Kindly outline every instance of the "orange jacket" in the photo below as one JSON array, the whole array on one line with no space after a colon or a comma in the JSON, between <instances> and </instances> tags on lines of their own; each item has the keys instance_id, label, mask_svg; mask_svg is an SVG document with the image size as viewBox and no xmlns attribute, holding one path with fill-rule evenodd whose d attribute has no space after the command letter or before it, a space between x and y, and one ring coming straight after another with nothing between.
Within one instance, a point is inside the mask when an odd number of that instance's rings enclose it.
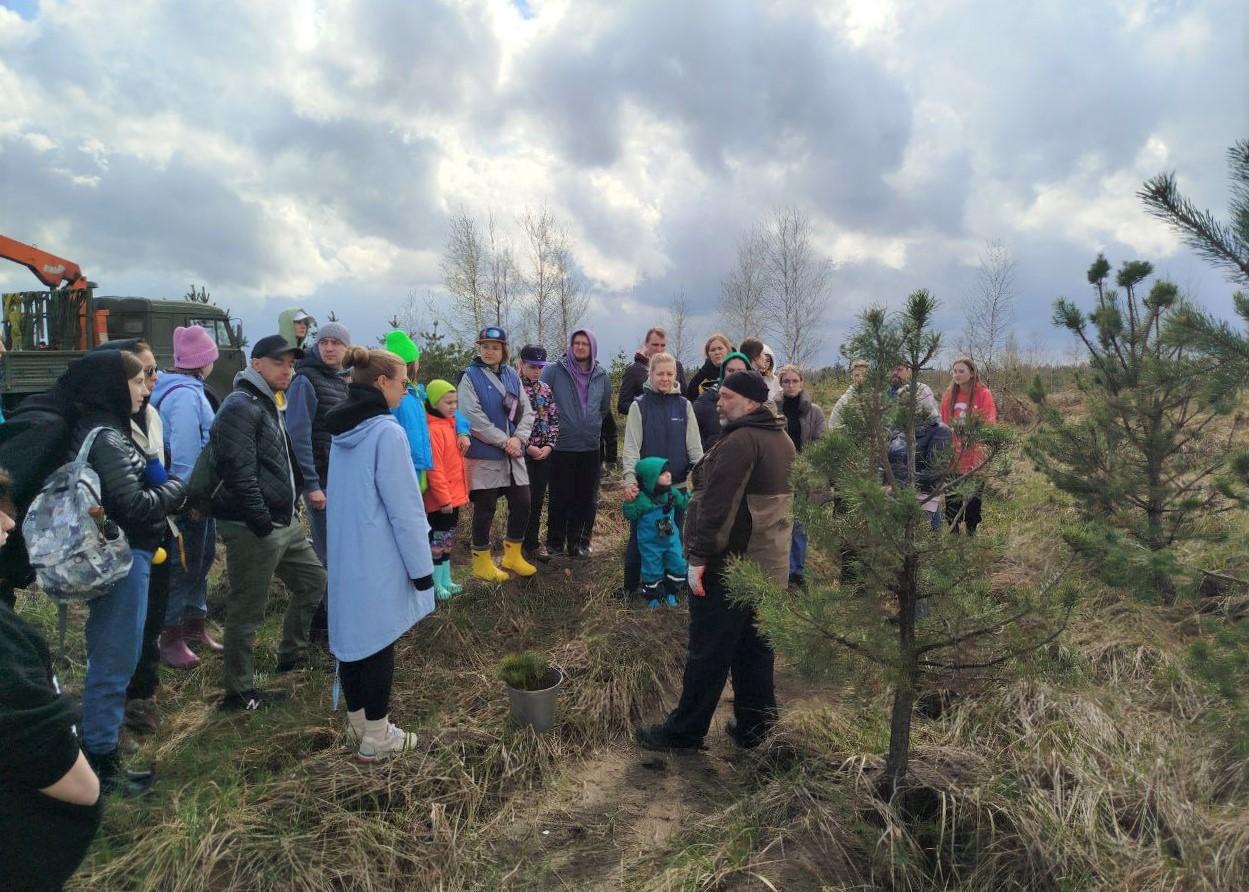
<instances>
[{"instance_id":1,"label":"orange jacket","mask_svg":"<svg viewBox=\"0 0 1249 892\"><path fill-rule=\"evenodd\" d=\"M949 390L943 396L940 406L941 421L948 426L954 427L958 419L968 412L972 412L987 423L996 423L996 407L991 391L983 384L978 381L972 395L970 406L963 402L964 396L960 390L959 404L951 407L951 394ZM965 473L976 467L982 461L983 451L978 445L964 451L956 432L953 441L954 452L958 457L958 469L960 473Z\"/></svg>"},{"instance_id":2,"label":"orange jacket","mask_svg":"<svg viewBox=\"0 0 1249 892\"><path fill-rule=\"evenodd\" d=\"M427 473L428 488L424 494L424 502L427 513L432 513L449 504L453 507L462 507L468 503L468 484L466 466L458 448L455 418L444 418L428 412L428 422L433 458L433 466Z\"/></svg>"}]
</instances>

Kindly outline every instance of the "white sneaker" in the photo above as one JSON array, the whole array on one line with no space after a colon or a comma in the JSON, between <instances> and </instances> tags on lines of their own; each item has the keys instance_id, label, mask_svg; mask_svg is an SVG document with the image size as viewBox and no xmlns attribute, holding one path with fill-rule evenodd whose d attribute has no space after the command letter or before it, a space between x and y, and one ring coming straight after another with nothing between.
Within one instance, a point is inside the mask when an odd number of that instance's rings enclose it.
<instances>
[{"instance_id":1,"label":"white sneaker","mask_svg":"<svg viewBox=\"0 0 1249 892\"><path fill-rule=\"evenodd\" d=\"M416 735L402 730L389 722L389 715L380 720L365 720L365 730L355 757L358 762L370 763L384 760L394 755L401 754L415 747L416 743Z\"/></svg>"},{"instance_id":2,"label":"white sneaker","mask_svg":"<svg viewBox=\"0 0 1249 892\"><path fill-rule=\"evenodd\" d=\"M345 733L345 744L349 749L357 750L365 732L365 712L363 708L355 711L347 711L348 724Z\"/></svg>"}]
</instances>

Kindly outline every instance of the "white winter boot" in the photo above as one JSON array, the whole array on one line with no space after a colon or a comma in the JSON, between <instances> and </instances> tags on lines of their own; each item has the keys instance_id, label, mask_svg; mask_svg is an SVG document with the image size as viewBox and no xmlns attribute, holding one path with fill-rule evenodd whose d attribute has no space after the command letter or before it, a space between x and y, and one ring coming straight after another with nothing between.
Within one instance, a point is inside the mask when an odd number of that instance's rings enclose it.
<instances>
[{"instance_id":1,"label":"white winter boot","mask_svg":"<svg viewBox=\"0 0 1249 892\"><path fill-rule=\"evenodd\" d=\"M357 761L367 763L381 761L414 748L416 744L416 735L402 730L391 724L388 716L378 720L364 720L364 732L355 757Z\"/></svg>"},{"instance_id":2,"label":"white winter boot","mask_svg":"<svg viewBox=\"0 0 1249 892\"><path fill-rule=\"evenodd\" d=\"M348 723L345 734L345 742L348 749L357 750L364 734L366 718L364 708L353 711L347 711L347 717Z\"/></svg>"}]
</instances>

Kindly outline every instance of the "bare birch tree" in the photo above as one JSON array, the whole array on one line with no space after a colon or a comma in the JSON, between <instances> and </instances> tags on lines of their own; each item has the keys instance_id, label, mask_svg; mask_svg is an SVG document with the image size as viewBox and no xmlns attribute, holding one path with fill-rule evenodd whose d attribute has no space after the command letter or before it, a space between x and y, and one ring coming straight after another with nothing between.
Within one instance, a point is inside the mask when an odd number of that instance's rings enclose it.
<instances>
[{"instance_id":1,"label":"bare birch tree","mask_svg":"<svg viewBox=\"0 0 1249 892\"><path fill-rule=\"evenodd\" d=\"M986 243L980 258L975 288L964 304L965 326L960 342L961 349L975 361L988 377L1000 369L1013 322L1016 279L1016 265L1010 250L1001 241L991 240Z\"/></svg>"},{"instance_id":2,"label":"bare birch tree","mask_svg":"<svg viewBox=\"0 0 1249 892\"><path fill-rule=\"evenodd\" d=\"M720 313L724 327L736 343L746 337L757 336L763 334L766 318L765 306L767 293L766 246L763 234L756 228L738 240L736 265L722 284Z\"/></svg>"},{"instance_id":3,"label":"bare birch tree","mask_svg":"<svg viewBox=\"0 0 1249 892\"><path fill-rule=\"evenodd\" d=\"M486 313L487 250L476 222L462 206L451 219L450 231L441 262L445 285L452 298L452 318L450 327L460 336L475 335L483 325Z\"/></svg>"},{"instance_id":4,"label":"bare birch tree","mask_svg":"<svg viewBox=\"0 0 1249 892\"><path fill-rule=\"evenodd\" d=\"M558 346L561 351L567 347L572 333L577 327L589 306L589 292L585 281L575 266L566 234L561 229L557 234L553 253L556 272L555 281L555 313L560 341Z\"/></svg>"},{"instance_id":5,"label":"bare birch tree","mask_svg":"<svg viewBox=\"0 0 1249 892\"><path fill-rule=\"evenodd\" d=\"M688 349L691 345L692 333L690 325L687 293L682 289L670 299L667 314L667 350L685 367L689 367Z\"/></svg>"},{"instance_id":6,"label":"bare birch tree","mask_svg":"<svg viewBox=\"0 0 1249 892\"><path fill-rule=\"evenodd\" d=\"M526 300L525 312L526 322L535 341L549 347L554 338L554 316L557 300L557 280L558 276L556 252L557 227L554 218L547 209L539 211L525 210L519 221L525 235L525 251L526 269L523 277Z\"/></svg>"},{"instance_id":7,"label":"bare birch tree","mask_svg":"<svg viewBox=\"0 0 1249 892\"><path fill-rule=\"evenodd\" d=\"M809 366L819 347L833 264L831 259L820 254L812 244L810 221L797 207L775 211L763 234L765 255L766 297L766 329L779 340L785 361L803 367Z\"/></svg>"},{"instance_id":8,"label":"bare birch tree","mask_svg":"<svg viewBox=\"0 0 1249 892\"><path fill-rule=\"evenodd\" d=\"M506 329L511 327L513 306L517 297L521 282L511 245L500 234L492 213L487 223L488 245L488 286L486 308L491 318L487 319L487 324L492 323Z\"/></svg>"}]
</instances>

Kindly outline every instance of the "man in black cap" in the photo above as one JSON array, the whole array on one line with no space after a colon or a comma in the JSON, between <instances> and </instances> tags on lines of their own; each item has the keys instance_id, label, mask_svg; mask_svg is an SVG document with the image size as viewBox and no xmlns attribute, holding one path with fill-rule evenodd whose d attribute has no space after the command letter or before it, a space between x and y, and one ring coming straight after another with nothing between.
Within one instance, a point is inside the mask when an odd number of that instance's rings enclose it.
<instances>
[{"instance_id":1,"label":"man in black cap","mask_svg":"<svg viewBox=\"0 0 1249 892\"><path fill-rule=\"evenodd\" d=\"M699 749L707 732L726 680L731 676L734 693L734 716L725 730L741 747L756 747L776 720L772 645L759 633L753 608L731 603L723 574L729 557L742 556L756 563L779 586L786 586L792 522L792 494L789 478L796 452L782 418L766 406L769 387L757 371L740 371L725 378L716 407L724 428L721 437L691 472L694 494L687 511L683 532L691 592L688 654L680 702L663 723L636 728L636 739L645 749Z\"/></svg>"},{"instance_id":2,"label":"man in black cap","mask_svg":"<svg viewBox=\"0 0 1249 892\"><path fill-rule=\"evenodd\" d=\"M224 636L223 706L255 711L284 697L255 689L253 654L256 633L263 622L271 580L276 573L290 593L278 651L278 671L296 669L306 658L310 625L326 584L325 572L300 524L295 520L295 506L302 479L282 417L282 396L292 380L294 362L304 354L278 334L262 338L251 351L251 365L236 377L234 389L223 402L209 434L219 485L213 494L212 511L227 552L229 588Z\"/></svg>"}]
</instances>

